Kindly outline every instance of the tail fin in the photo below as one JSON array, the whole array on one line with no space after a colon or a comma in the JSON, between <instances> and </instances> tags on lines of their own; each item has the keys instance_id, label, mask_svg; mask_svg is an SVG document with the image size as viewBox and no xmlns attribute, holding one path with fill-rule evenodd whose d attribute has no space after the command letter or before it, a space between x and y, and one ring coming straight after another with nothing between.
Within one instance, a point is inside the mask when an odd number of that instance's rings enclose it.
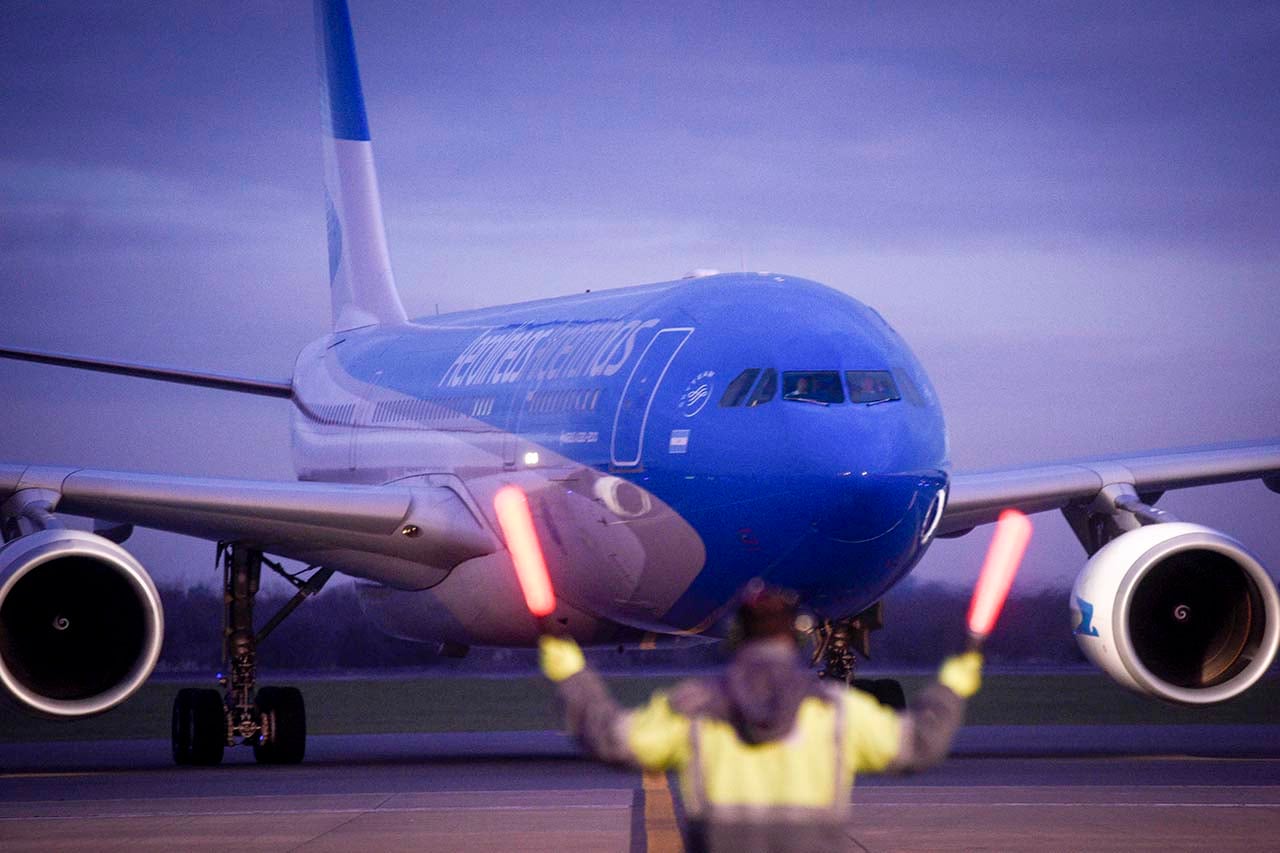
<instances>
[{"instance_id":1,"label":"tail fin","mask_svg":"<svg viewBox=\"0 0 1280 853\"><path fill-rule=\"evenodd\" d=\"M318 56L320 66L325 139L326 200L333 327L336 332L369 325L402 323L407 319L392 274L349 13L345 0L315 0Z\"/></svg>"}]
</instances>

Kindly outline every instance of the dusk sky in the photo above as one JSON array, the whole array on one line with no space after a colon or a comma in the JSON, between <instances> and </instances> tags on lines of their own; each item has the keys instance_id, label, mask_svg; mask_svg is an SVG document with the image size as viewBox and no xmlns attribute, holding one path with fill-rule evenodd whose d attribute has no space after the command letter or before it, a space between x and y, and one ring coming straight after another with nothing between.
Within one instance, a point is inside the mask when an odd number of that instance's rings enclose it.
<instances>
[{"instance_id":1,"label":"dusk sky","mask_svg":"<svg viewBox=\"0 0 1280 853\"><path fill-rule=\"evenodd\" d=\"M912 345L933 379L947 414L955 469L970 470L1150 449L1280 437L1280 4L963 3L665 4L351 3L397 281L411 316L675 278L694 268L772 270L817 279L876 307ZM285 380L299 348L328 330L328 301L319 112L310 4L7 2L0 40L0 102L7 128L0 160L0 342L15 345ZM275 479L292 478L286 402L7 362L0 367L2 457L8 461ZM1280 498L1255 482L1169 494L1160 506L1241 537L1275 572L1280 566ZM157 578L215 582L212 545L141 532L129 544ZM1059 516L1041 516L1024 583L1059 586L1066 592L1085 557ZM972 582L986 535L937 544L917 572L920 579Z\"/></svg>"}]
</instances>

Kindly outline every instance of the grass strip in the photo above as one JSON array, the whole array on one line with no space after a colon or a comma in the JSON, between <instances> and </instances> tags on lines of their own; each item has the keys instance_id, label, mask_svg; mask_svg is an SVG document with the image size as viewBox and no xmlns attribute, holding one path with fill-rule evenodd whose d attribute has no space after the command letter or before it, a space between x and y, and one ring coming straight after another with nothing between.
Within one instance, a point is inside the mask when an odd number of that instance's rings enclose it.
<instances>
[{"instance_id":1,"label":"grass strip","mask_svg":"<svg viewBox=\"0 0 1280 853\"><path fill-rule=\"evenodd\" d=\"M347 734L547 730L560 727L553 690L543 678L535 676L485 677L429 675L330 679L273 679L270 683L294 683L303 690L308 709L308 728L312 734ZM1099 674L1070 673L1066 674L997 674L986 677L982 691L971 701L966 723L975 725L1228 724L1280 724L1280 678L1266 678L1243 696L1219 705L1196 709L1171 705L1129 693ZM152 681L122 705L106 714L78 721L48 720L31 717L15 708L0 705L0 742L167 738L173 698L180 686L208 686L209 682ZM678 676L611 676L606 678L615 696L625 705L639 705L655 690L671 685ZM902 678L908 697L930 679L926 675Z\"/></svg>"}]
</instances>

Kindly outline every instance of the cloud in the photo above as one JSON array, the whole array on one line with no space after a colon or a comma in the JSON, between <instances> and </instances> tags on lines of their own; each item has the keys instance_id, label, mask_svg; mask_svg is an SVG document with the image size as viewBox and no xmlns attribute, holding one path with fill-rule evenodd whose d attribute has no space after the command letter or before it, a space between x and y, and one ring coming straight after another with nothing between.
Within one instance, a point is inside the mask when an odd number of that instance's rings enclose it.
<instances>
[{"instance_id":1,"label":"cloud","mask_svg":"<svg viewBox=\"0 0 1280 853\"><path fill-rule=\"evenodd\" d=\"M123 165L100 166L71 163L46 163L5 160L0 162L0 214L6 225L0 243L10 253L77 250L96 254L130 252L142 246L151 251L180 244L188 248L190 243L239 244L276 240L272 232L297 226L300 201L272 184L238 184L213 193L187 176L166 174Z\"/></svg>"}]
</instances>

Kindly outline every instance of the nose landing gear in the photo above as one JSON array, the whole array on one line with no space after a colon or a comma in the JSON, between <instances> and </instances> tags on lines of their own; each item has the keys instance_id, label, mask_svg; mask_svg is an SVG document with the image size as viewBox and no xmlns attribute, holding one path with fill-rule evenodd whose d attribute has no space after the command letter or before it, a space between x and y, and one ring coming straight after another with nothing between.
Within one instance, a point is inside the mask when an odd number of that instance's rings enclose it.
<instances>
[{"instance_id":1,"label":"nose landing gear","mask_svg":"<svg viewBox=\"0 0 1280 853\"><path fill-rule=\"evenodd\" d=\"M235 543L219 549L224 571L225 624L223 644L224 672L218 679L224 690L186 688L180 691L174 701L171 736L174 761L180 765L215 765L221 763L226 746L252 745L257 762L264 764L296 764L304 758L306 734L305 708L301 692L293 687L256 687L257 645L306 598L318 592L333 574L333 569L318 569L307 581L285 572L282 566L264 559L261 552ZM253 628L253 603L260 586L261 567L264 562L298 589L298 593L256 635Z\"/></svg>"},{"instance_id":2,"label":"nose landing gear","mask_svg":"<svg viewBox=\"0 0 1280 853\"><path fill-rule=\"evenodd\" d=\"M870 694L883 704L898 710L906 708L905 694L900 682L894 679L869 679L855 678L857 659L855 652L865 658L870 658L870 633L883 627L883 607L880 601L870 608L854 616L833 620L823 620L814 626L814 648L811 663L820 666L819 677L847 684Z\"/></svg>"}]
</instances>

